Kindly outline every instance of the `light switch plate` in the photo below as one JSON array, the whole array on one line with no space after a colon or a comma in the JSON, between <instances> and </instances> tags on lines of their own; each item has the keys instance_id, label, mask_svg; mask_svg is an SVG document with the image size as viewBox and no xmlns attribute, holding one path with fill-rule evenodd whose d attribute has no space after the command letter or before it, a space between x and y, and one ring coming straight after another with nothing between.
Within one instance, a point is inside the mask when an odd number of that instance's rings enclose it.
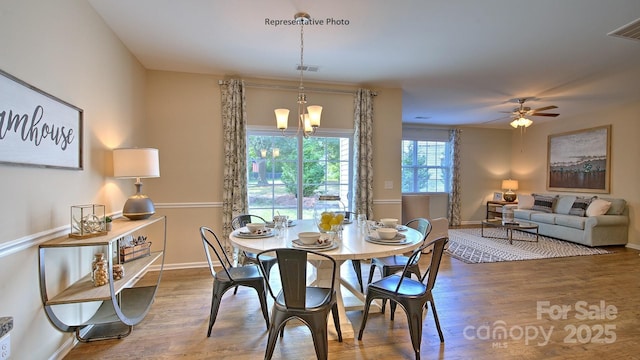
<instances>
[{"instance_id":1,"label":"light switch plate","mask_svg":"<svg viewBox=\"0 0 640 360\"><path fill-rule=\"evenodd\" d=\"M388 180L384 182L384 189L393 189L393 181Z\"/></svg>"},{"instance_id":2,"label":"light switch plate","mask_svg":"<svg viewBox=\"0 0 640 360\"><path fill-rule=\"evenodd\" d=\"M9 359L11 353L10 350L11 350L10 345L10 334L7 334L1 338L0 339L0 360L5 360Z\"/></svg>"}]
</instances>

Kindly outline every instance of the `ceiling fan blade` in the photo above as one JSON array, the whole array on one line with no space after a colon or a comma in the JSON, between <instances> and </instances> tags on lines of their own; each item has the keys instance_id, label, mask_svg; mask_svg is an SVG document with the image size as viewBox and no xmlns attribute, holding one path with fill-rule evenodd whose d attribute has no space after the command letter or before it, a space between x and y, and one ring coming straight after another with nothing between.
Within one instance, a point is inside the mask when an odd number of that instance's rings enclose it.
<instances>
[{"instance_id":1,"label":"ceiling fan blade","mask_svg":"<svg viewBox=\"0 0 640 360\"><path fill-rule=\"evenodd\" d=\"M553 105L549 106L543 107L536 109L532 110L535 112L547 110L559 108L557 106Z\"/></svg>"},{"instance_id":2,"label":"ceiling fan blade","mask_svg":"<svg viewBox=\"0 0 640 360\"><path fill-rule=\"evenodd\" d=\"M556 117L560 115L556 113L537 113L533 112L535 113L530 114L530 116L541 116L552 117Z\"/></svg>"}]
</instances>

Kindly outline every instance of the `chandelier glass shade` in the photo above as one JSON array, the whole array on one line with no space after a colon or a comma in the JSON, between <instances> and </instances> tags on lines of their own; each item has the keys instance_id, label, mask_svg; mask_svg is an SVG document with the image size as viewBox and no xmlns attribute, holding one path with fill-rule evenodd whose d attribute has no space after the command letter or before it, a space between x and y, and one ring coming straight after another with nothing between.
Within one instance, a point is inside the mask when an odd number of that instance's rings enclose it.
<instances>
[{"instance_id":1,"label":"chandelier glass shade","mask_svg":"<svg viewBox=\"0 0 640 360\"><path fill-rule=\"evenodd\" d=\"M522 117L519 118L514 120L509 124L514 128L522 127L526 127L524 128L531 126L533 122L529 119Z\"/></svg>"},{"instance_id":2,"label":"chandelier glass shade","mask_svg":"<svg viewBox=\"0 0 640 360\"><path fill-rule=\"evenodd\" d=\"M301 12L294 15L294 19L301 25L300 38L300 62L299 66L300 74L300 78L297 101L298 107L297 111L298 123L298 132L303 131L303 136L307 138L313 135L320 126L322 106L316 105L306 106L307 102L307 98L304 91L303 74L305 68L304 63L304 25L308 23L311 19L308 13ZM276 124L278 129L284 133L288 127L288 120L290 109L280 108L275 110Z\"/></svg>"}]
</instances>

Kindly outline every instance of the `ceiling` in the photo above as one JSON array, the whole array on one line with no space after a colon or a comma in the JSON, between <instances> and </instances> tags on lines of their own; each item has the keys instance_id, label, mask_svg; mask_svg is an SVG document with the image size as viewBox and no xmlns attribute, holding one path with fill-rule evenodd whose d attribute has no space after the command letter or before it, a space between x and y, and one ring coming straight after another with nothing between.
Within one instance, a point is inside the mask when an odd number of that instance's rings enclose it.
<instances>
[{"instance_id":1,"label":"ceiling","mask_svg":"<svg viewBox=\"0 0 640 360\"><path fill-rule=\"evenodd\" d=\"M560 116L555 118L533 117L534 122L557 120L640 100L640 41L609 36L608 33L640 18L640 0L455 0L322 0L232 0L89 0L89 2L138 60L148 69L289 80L297 80L300 54L300 26L270 25L267 20L290 20L299 11L308 12L317 24L304 27L304 64L319 66L318 72L305 72L305 81L363 86L375 89L382 87L403 88L403 122L445 125L476 125L509 128L509 116L500 111L510 111L518 105L514 98L531 97L526 105L532 108L555 105Z\"/></svg>"}]
</instances>

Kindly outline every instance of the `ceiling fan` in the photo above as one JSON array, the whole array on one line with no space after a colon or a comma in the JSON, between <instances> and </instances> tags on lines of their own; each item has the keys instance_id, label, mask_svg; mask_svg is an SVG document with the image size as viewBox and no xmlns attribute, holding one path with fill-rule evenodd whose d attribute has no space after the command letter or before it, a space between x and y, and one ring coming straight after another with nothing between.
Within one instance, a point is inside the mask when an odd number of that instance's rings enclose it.
<instances>
[{"instance_id":1,"label":"ceiling fan","mask_svg":"<svg viewBox=\"0 0 640 360\"><path fill-rule=\"evenodd\" d=\"M557 113L547 113L543 111L554 109L558 106L552 105L543 107L535 109L531 109L530 107L524 106L524 104L527 100L527 98L514 99L519 103L519 107L514 108L512 111L501 111L505 113L510 113L513 120L510 124L513 128L523 127L525 128L530 126L534 122L526 117L537 116L556 117L560 115Z\"/></svg>"}]
</instances>

